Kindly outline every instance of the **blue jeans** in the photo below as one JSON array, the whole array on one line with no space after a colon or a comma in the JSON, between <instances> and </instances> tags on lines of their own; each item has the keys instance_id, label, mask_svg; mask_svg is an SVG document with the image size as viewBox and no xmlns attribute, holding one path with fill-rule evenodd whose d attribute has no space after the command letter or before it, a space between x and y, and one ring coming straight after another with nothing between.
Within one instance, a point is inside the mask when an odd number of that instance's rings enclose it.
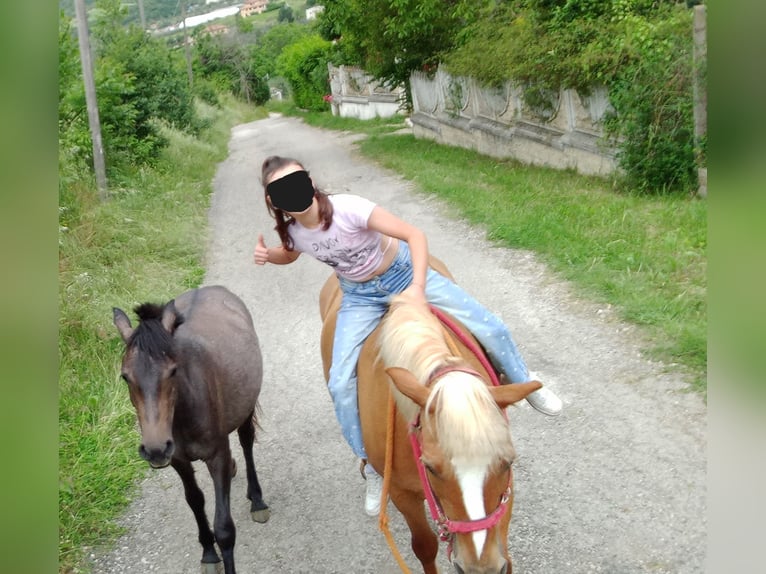
<instances>
[{"instance_id":1,"label":"blue jeans","mask_svg":"<svg viewBox=\"0 0 766 574\"><path fill-rule=\"evenodd\" d=\"M386 272L365 282L355 282L339 277L343 296L337 319L328 386L343 435L357 457L366 459L361 430L357 398L357 384L356 367L363 343L376 327L387 310L391 298L406 289L414 278L409 247L406 242L400 241L397 255ZM493 366L513 383L526 382L529 376L527 368L508 329L501 320L490 312L455 283L429 268L424 295L429 303L453 316L471 331L484 348Z\"/></svg>"}]
</instances>

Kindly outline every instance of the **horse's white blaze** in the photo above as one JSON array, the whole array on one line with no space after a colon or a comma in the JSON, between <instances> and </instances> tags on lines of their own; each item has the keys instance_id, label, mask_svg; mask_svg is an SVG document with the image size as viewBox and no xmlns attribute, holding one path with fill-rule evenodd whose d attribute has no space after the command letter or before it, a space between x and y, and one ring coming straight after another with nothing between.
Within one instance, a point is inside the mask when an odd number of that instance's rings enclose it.
<instances>
[{"instance_id":1,"label":"horse's white blaze","mask_svg":"<svg viewBox=\"0 0 766 574\"><path fill-rule=\"evenodd\" d=\"M462 492L464 504L468 515L471 520L483 519L486 515L484 504L483 487L486 475L487 465L467 465L456 467L456 476ZM472 536L476 551L477 558L481 556L486 539L486 529L473 532Z\"/></svg>"}]
</instances>

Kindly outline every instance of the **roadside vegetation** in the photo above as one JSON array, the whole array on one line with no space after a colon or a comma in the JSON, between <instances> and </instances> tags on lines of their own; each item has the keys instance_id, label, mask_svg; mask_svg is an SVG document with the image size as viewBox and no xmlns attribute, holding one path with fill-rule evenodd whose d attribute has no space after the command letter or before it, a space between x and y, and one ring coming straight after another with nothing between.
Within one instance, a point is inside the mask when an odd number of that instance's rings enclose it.
<instances>
[{"instance_id":1,"label":"roadside vegetation","mask_svg":"<svg viewBox=\"0 0 766 574\"><path fill-rule=\"evenodd\" d=\"M366 134L358 144L359 152L415 183L417 192L441 197L454 207L456 215L486 229L489 238L507 247L531 250L588 298L611 304L623 318L642 327L648 354L686 372L693 388L706 395L706 204L655 171L652 187L521 165L397 133L405 125L403 117L362 121L331 116L327 102L326 64L342 54L349 62L364 63L354 49L353 18L340 21L329 18L352 0L326 1L327 18L310 24L274 11L245 21L235 19L233 37L217 40L195 31L193 87L189 85L184 52L174 40L150 37L125 24L125 6L118 0L96 0L90 21L109 190L104 198L96 189L77 44L70 18L62 15L59 30L59 570L63 573L89 572L87 554L114 541L120 530L115 521L129 502L146 467L136 455L137 433L134 411L117 374L122 345L112 324L112 306L127 310L144 301L162 302L201 282L211 184L218 163L226 157L231 126L265 117L270 110L296 116L319 128ZM400 66L435 61L428 44L417 43L418 24L438 3L427 0L422 11L401 22L398 40L379 49L391 68L379 68L380 75L410 73ZM455 42L454 67L471 53L471 34L480 34L489 16L482 3L454 2L455 11L434 22L443 38L464 29ZM671 156L667 168L683 174L688 150ZM577 14L559 11L555 22L565 29ZM397 60L395 51L406 44L417 59ZM342 26L349 26L346 43L330 42ZM669 139L690 145L684 127ZM371 0L364 5L384 15L382 0ZM526 8L567 3L528 0ZM640 28L642 14L631 14L630 23ZM275 89L286 99L266 101ZM648 7L651 3L625 1L623 5ZM304 4L289 2L297 15ZM672 29L685 15L675 12ZM677 110L669 100L662 109ZM588 2L592 12L600 3Z\"/></svg>"}]
</instances>

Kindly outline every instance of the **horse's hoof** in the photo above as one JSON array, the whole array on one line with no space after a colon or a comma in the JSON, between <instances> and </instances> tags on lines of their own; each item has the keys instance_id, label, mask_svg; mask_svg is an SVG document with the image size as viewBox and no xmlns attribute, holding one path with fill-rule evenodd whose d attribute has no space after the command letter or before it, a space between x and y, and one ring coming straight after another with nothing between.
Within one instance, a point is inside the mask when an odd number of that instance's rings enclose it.
<instances>
[{"instance_id":1,"label":"horse's hoof","mask_svg":"<svg viewBox=\"0 0 766 574\"><path fill-rule=\"evenodd\" d=\"M267 506L267 508L253 511L251 511L251 516L253 521L260 523L265 523L269 520L270 516L270 510Z\"/></svg>"},{"instance_id":2,"label":"horse's hoof","mask_svg":"<svg viewBox=\"0 0 766 574\"><path fill-rule=\"evenodd\" d=\"M201 574L224 574L223 562L220 561L215 563L201 563Z\"/></svg>"}]
</instances>

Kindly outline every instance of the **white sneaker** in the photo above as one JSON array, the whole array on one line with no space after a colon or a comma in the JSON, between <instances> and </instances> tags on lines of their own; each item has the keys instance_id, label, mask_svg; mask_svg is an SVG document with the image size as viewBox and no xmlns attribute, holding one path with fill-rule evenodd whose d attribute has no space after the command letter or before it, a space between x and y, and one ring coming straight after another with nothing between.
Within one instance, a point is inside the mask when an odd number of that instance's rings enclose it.
<instances>
[{"instance_id":1,"label":"white sneaker","mask_svg":"<svg viewBox=\"0 0 766 574\"><path fill-rule=\"evenodd\" d=\"M382 485L383 478L368 464L365 468L366 488L365 511L368 516L377 516L380 512Z\"/></svg>"},{"instance_id":2,"label":"white sneaker","mask_svg":"<svg viewBox=\"0 0 766 574\"><path fill-rule=\"evenodd\" d=\"M561 400L553 391L546 387L543 387L530 394L526 397L527 402L534 408L544 414L551 416L556 416L560 414L563 404Z\"/></svg>"}]
</instances>

